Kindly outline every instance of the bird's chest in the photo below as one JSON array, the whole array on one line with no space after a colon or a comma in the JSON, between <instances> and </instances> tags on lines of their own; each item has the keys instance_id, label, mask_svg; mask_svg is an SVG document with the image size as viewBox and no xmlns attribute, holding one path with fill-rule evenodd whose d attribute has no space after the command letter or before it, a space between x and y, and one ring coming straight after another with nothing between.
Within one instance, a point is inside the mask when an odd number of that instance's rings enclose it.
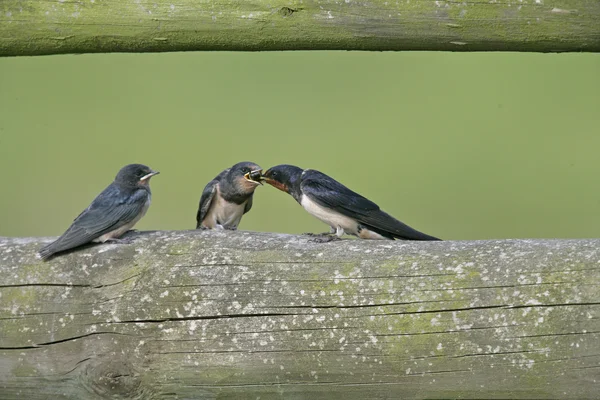
<instances>
[{"instance_id":1,"label":"bird's chest","mask_svg":"<svg viewBox=\"0 0 600 400\"><path fill-rule=\"evenodd\" d=\"M211 206L206 219L215 227L216 225L220 225L224 227L237 227L244 213L245 203L239 204L232 203L225 200L221 196L217 195L214 200Z\"/></svg>"},{"instance_id":2,"label":"bird's chest","mask_svg":"<svg viewBox=\"0 0 600 400\"><path fill-rule=\"evenodd\" d=\"M139 216L136 218L134 224L136 223L145 215L149 208L151 203L151 194L149 193L147 197L147 199L144 205L143 206Z\"/></svg>"},{"instance_id":3,"label":"bird's chest","mask_svg":"<svg viewBox=\"0 0 600 400\"><path fill-rule=\"evenodd\" d=\"M344 229L345 233L353 234L358 231L358 225L355 220L329 208L324 207L312 200L307 195L303 195L300 202L303 208L312 215L335 229L339 227Z\"/></svg>"}]
</instances>

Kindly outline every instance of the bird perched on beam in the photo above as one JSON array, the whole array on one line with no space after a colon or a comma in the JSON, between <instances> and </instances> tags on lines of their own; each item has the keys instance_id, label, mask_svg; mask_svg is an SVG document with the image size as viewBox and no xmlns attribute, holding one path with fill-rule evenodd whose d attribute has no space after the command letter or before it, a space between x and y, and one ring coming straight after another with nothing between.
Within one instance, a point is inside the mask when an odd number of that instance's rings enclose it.
<instances>
[{"instance_id":1,"label":"bird perched on beam","mask_svg":"<svg viewBox=\"0 0 600 400\"><path fill-rule=\"evenodd\" d=\"M130 164L120 170L111 184L99 194L85 210L76 218L68 229L55 241L39 250L39 254L43 259L47 259L53 255L91 242L119 242L118 238L133 227L146 214L151 202L151 191L149 185L150 178L160 173L144 165L138 164Z\"/></svg>"},{"instance_id":2,"label":"bird perched on beam","mask_svg":"<svg viewBox=\"0 0 600 400\"><path fill-rule=\"evenodd\" d=\"M254 191L258 185L262 184L259 179L263 169L253 162L240 162L223 171L207 184L202 193L196 218L197 222L196 229L223 229L236 230L244 214L251 210Z\"/></svg>"},{"instance_id":3,"label":"bird perched on beam","mask_svg":"<svg viewBox=\"0 0 600 400\"><path fill-rule=\"evenodd\" d=\"M431 241L440 239L420 232L403 223L381 210L378 205L357 193L325 174L311 169L304 170L296 166L283 164L270 168L259 179L266 181L270 185L291 195L306 211L331 227L331 233L335 233L339 239L344 233L364 239L394 239Z\"/></svg>"}]
</instances>

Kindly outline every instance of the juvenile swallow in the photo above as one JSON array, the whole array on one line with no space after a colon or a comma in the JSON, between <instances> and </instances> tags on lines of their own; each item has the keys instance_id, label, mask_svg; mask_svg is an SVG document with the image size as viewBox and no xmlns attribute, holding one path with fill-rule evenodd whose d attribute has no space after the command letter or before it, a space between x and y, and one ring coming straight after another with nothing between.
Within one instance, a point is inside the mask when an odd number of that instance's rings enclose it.
<instances>
[{"instance_id":1,"label":"juvenile swallow","mask_svg":"<svg viewBox=\"0 0 600 400\"><path fill-rule=\"evenodd\" d=\"M118 242L117 238L132 228L145 214L151 204L151 193L149 185L150 178L160 173L144 165L138 164L131 164L122 168L116 176L114 181L97 196L92 202L73 222L66 232L55 241L39 250L39 254L44 260L55 254L91 242L102 242L111 241Z\"/></svg>"},{"instance_id":2,"label":"juvenile swallow","mask_svg":"<svg viewBox=\"0 0 600 400\"><path fill-rule=\"evenodd\" d=\"M270 185L291 195L306 211L331 227L331 233L336 233L337 237L341 237L344 233L364 239L396 239L430 241L440 239L420 232L399 221L380 209L378 205L343 185L327 175L315 170L308 169L304 170L298 167L290 165L279 165L269 169L258 179L263 179Z\"/></svg>"},{"instance_id":3,"label":"juvenile swallow","mask_svg":"<svg viewBox=\"0 0 600 400\"><path fill-rule=\"evenodd\" d=\"M197 229L225 229L236 230L244 214L251 210L255 188L261 183L260 178L262 171L261 167L254 163L248 162L241 162L223 171L207 184L202 193L197 214Z\"/></svg>"}]
</instances>

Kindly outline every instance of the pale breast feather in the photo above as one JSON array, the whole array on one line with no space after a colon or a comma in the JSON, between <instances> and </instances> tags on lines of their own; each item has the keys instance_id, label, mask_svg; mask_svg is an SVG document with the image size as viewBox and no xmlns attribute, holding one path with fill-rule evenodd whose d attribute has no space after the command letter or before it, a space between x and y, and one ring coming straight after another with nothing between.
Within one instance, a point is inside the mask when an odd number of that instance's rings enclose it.
<instances>
[{"instance_id":1,"label":"pale breast feather","mask_svg":"<svg viewBox=\"0 0 600 400\"><path fill-rule=\"evenodd\" d=\"M214 197L206 216L202 222L203 225L209 228L216 228L220 225L223 227L237 227L244 213L245 203L237 204L227 201L219 194L219 190L217 186L217 192Z\"/></svg>"},{"instance_id":2,"label":"pale breast feather","mask_svg":"<svg viewBox=\"0 0 600 400\"><path fill-rule=\"evenodd\" d=\"M355 220L340 213L322 206L312 200L306 195L302 195L300 203L305 210L318 219L335 229L339 227L343 229L348 234L358 234L358 225Z\"/></svg>"}]
</instances>

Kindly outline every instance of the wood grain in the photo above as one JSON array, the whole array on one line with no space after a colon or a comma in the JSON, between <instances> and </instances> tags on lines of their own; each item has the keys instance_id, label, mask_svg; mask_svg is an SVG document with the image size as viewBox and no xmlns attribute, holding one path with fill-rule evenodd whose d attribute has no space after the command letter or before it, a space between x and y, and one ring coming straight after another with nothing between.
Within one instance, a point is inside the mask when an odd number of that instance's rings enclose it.
<instances>
[{"instance_id":1,"label":"wood grain","mask_svg":"<svg viewBox=\"0 0 600 400\"><path fill-rule=\"evenodd\" d=\"M201 50L254 51L295 50L376 50L510 51L555 52L579 51L600 52L600 2L596 0L528 0L495 1L483 0L458 1L410 0L395 1L379 0L362 1L352 0L182 0L164 1L134 0L76 0L72 1L4 0L0 2L0 56L16 56L73 53L195 51Z\"/></svg>"},{"instance_id":2,"label":"wood grain","mask_svg":"<svg viewBox=\"0 0 600 400\"><path fill-rule=\"evenodd\" d=\"M304 236L246 232L178 231L138 233L132 244L93 245L42 263L34 252L50 239L0 237L0 399L306 399L438 399L445 398L534 399L597 399L600 382L600 240L525 240L416 242L347 240L316 244Z\"/></svg>"}]
</instances>

